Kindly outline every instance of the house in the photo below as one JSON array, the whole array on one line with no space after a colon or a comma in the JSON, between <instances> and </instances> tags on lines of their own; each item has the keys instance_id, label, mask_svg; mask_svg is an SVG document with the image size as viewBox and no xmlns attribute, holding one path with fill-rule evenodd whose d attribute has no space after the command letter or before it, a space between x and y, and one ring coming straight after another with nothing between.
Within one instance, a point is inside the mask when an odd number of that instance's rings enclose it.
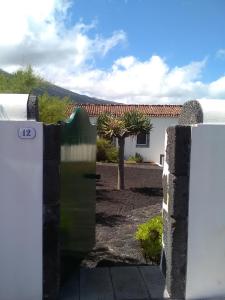
<instances>
[{"instance_id":1,"label":"house","mask_svg":"<svg viewBox=\"0 0 225 300\"><path fill-rule=\"evenodd\" d=\"M130 137L125 138L125 159L138 153L142 156L145 162L154 162L159 164L163 164L164 152L164 147L165 131L167 127L172 126L178 124L178 118L180 114L182 106L180 105L133 105L111 104L79 104L70 106L68 113L72 113L72 112L76 107L80 107L86 110L89 116L91 124L96 124L98 116L104 112L108 112L113 114L117 116L121 116L126 112L134 110L138 110L148 116L151 121L153 128L150 134L139 134L138 136Z\"/></svg>"}]
</instances>

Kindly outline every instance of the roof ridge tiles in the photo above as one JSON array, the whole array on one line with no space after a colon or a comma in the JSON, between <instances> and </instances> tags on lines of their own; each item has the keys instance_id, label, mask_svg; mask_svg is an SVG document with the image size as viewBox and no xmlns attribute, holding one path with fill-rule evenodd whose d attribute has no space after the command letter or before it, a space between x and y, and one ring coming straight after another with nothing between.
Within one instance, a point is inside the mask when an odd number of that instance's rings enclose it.
<instances>
[{"instance_id":1,"label":"roof ridge tiles","mask_svg":"<svg viewBox=\"0 0 225 300\"><path fill-rule=\"evenodd\" d=\"M124 114L125 112L130 111L133 109L137 109L141 111L143 113L151 117L167 117L176 118L180 115L181 111L182 105L170 104L131 104L127 105L119 104L72 104L68 106L67 113L69 115L73 112L76 107L80 107L85 109L87 112L89 116L91 116L96 117L102 113L106 112L110 112L114 114L119 116Z\"/></svg>"},{"instance_id":2,"label":"roof ridge tiles","mask_svg":"<svg viewBox=\"0 0 225 300\"><path fill-rule=\"evenodd\" d=\"M71 105L82 106L120 106L124 107L129 106L167 106L165 107L172 106L183 106L180 104L102 104L86 103L78 103L76 104L77 103Z\"/></svg>"}]
</instances>

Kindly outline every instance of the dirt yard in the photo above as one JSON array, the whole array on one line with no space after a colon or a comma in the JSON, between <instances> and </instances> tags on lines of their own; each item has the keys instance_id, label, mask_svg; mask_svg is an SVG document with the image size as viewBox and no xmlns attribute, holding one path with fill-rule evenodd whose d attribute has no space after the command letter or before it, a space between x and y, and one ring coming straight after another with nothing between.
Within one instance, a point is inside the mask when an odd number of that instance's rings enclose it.
<instances>
[{"instance_id":1,"label":"dirt yard","mask_svg":"<svg viewBox=\"0 0 225 300\"><path fill-rule=\"evenodd\" d=\"M96 193L96 248L82 261L82 266L92 267L118 265L133 265L147 264L143 256L138 242L135 240L134 235L138 225L146 221L161 212L162 200L162 182L161 184L162 168L151 164L129 165L125 166L125 190L120 191L116 190L117 174L117 167L112 164L97 164L97 172L101 177L97 180Z\"/></svg>"}]
</instances>

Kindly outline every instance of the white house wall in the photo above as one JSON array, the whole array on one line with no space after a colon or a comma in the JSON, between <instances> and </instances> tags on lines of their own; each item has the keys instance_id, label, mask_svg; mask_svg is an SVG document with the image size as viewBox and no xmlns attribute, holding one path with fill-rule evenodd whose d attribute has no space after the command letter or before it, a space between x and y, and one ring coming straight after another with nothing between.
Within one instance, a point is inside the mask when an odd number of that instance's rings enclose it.
<instances>
[{"instance_id":1,"label":"white house wall","mask_svg":"<svg viewBox=\"0 0 225 300\"><path fill-rule=\"evenodd\" d=\"M141 154L145 162L147 162L152 161L156 163L160 163L160 154L164 154L164 150L165 146L164 145L165 133L166 129L170 126L177 125L178 123L178 118L172 118L162 117L160 118L150 118L153 126L152 132L151 130L150 134L149 147L136 147L136 137L129 137L125 139L125 159L126 159L130 156L134 156L136 152L137 153ZM90 123L95 125L97 121L97 117L90 117Z\"/></svg>"},{"instance_id":2,"label":"white house wall","mask_svg":"<svg viewBox=\"0 0 225 300\"><path fill-rule=\"evenodd\" d=\"M147 162L152 161L156 163L160 163L160 154L164 154L164 147L165 132L168 127L173 125L177 125L178 123L178 119L176 118L151 118L151 122L153 126L153 128L150 134L149 147L136 147L136 137L130 137L126 138L125 145L125 159L138 153L142 155L143 159Z\"/></svg>"}]
</instances>

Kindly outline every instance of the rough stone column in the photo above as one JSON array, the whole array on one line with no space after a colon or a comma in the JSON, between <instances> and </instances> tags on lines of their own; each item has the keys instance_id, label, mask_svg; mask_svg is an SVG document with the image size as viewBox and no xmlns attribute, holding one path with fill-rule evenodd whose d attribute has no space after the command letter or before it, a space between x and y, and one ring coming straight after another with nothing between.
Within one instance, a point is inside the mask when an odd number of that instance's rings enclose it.
<instances>
[{"instance_id":1,"label":"rough stone column","mask_svg":"<svg viewBox=\"0 0 225 300\"><path fill-rule=\"evenodd\" d=\"M38 100L37 96L33 95L29 95L27 103L27 119L30 120L34 120L39 121L39 115Z\"/></svg>"},{"instance_id":2,"label":"rough stone column","mask_svg":"<svg viewBox=\"0 0 225 300\"><path fill-rule=\"evenodd\" d=\"M163 234L163 242L164 246L163 251L161 267L166 279L167 290L172 299L184 299L185 295L185 288L187 256L187 239L188 217L189 182L190 160L191 138L191 126L176 126L167 128L167 139L166 154L163 179L163 191L164 195L163 204L163 219L164 223Z\"/></svg>"},{"instance_id":3,"label":"rough stone column","mask_svg":"<svg viewBox=\"0 0 225 300\"><path fill-rule=\"evenodd\" d=\"M203 108L202 108L200 103L196 100L185 102L182 108L178 123L181 125L187 125L203 123Z\"/></svg>"},{"instance_id":4,"label":"rough stone column","mask_svg":"<svg viewBox=\"0 0 225 300\"><path fill-rule=\"evenodd\" d=\"M60 206L59 200L60 198L60 175L59 171L60 163L60 125L44 125L44 146L43 169L43 241L43 299L54 300L58 299L60 279L60 257L59 236Z\"/></svg>"}]
</instances>

